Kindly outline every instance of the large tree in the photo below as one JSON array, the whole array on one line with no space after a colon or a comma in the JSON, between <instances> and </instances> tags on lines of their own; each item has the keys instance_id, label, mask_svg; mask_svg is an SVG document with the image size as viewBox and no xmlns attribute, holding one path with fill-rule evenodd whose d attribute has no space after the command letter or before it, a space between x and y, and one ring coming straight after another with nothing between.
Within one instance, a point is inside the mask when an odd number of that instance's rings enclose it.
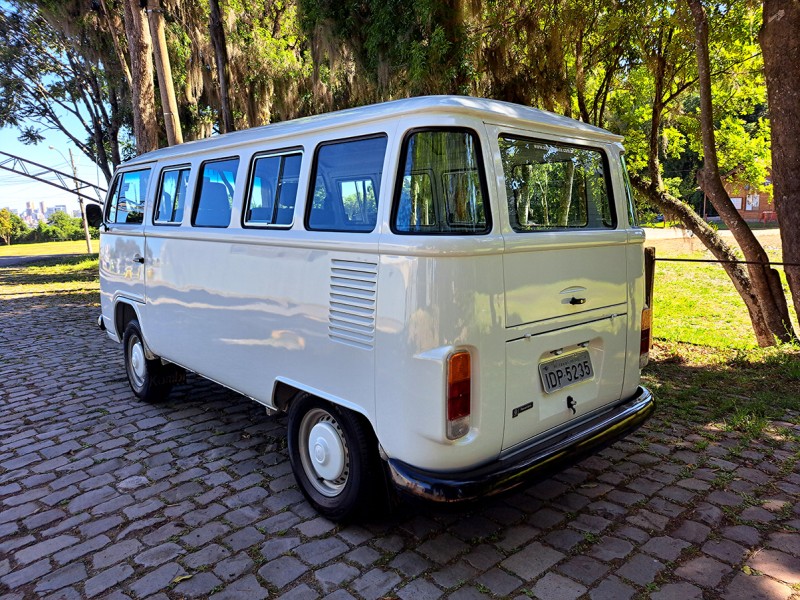
<instances>
[{"instance_id":1,"label":"large tree","mask_svg":"<svg viewBox=\"0 0 800 600\"><path fill-rule=\"evenodd\" d=\"M82 152L95 162L108 181L114 167L121 162L120 137L124 122L122 103L126 93L124 85L113 65L109 65L97 49L103 43L90 29L73 22L69 31L56 28L37 8L26 3L11 0L0 8L0 127L9 126L18 128L25 143L35 144L43 141L48 130L59 130Z\"/></svg>"},{"instance_id":2,"label":"large tree","mask_svg":"<svg viewBox=\"0 0 800 600\"><path fill-rule=\"evenodd\" d=\"M800 316L800 236L800 0L764 0L763 11L763 23L759 38L763 54L769 105L769 117L772 125L773 187L775 203L781 231L783 258L788 264L785 269L796 312Z\"/></svg>"}]
</instances>

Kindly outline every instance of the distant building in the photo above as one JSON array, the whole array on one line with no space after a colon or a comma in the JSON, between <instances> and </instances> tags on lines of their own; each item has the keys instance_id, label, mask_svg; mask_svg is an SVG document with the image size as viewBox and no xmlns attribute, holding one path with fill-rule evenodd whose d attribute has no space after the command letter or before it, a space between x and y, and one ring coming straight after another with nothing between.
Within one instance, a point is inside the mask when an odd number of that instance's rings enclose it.
<instances>
[{"instance_id":1,"label":"distant building","mask_svg":"<svg viewBox=\"0 0 800 600\"><path fill-rule=\"evenodd\" d=\"M753 189L748 185L725 184L725 188L729 195L734 206L745 220L754 222L759 221L766 223L777 221L774 204L770 194L764 191L757 191ZM770 184L771 180L767 179L766 184Z\"/></svg>"}]
</instances>

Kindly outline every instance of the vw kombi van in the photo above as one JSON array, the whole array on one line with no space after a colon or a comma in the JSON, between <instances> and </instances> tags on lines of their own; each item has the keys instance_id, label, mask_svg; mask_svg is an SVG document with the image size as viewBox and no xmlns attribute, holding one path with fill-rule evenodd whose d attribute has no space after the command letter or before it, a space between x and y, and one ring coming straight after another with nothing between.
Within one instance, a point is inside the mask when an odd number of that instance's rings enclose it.
<instances>
[{"instance_id":1,"label":"vw kombi van","mask_svg":"<svg viewBox=\"0 0 800 600\"><path fill-rule=\"evenodd\" d=\"M131 160L118 168L101 215L99 206L91 218L102 224L100 258L101 326L122 348L133 394L146 401L161 401L186 368L288 416L287 448L299 487L318 512L337 520L354 515L387 489L436 502L469 500L508 490L604 447L641 425L653 411L653 396L640 385L640 372L649 352L649 309L645 302L643 232L637 225L619 136L570 119L515 104L465 97L418 97L275 124L154 151Z\"/></svg>"}]
</instances>

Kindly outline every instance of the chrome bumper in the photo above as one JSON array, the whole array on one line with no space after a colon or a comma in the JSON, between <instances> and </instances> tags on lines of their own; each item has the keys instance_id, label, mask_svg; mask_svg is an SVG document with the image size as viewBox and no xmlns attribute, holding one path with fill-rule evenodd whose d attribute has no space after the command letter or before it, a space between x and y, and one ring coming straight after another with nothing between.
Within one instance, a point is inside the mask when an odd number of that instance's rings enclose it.
<instances>
[{"instance_id":1,"label":"chrome bumper","mask_svg":"<svg viewBox=\"0 0 800 600\"><path fill-rule=\"evenodd\" d=\"M402 494L437 502L446 503L474 500L510 490L520 485L547 477L614 443L640 427L651 415L655 408L653 396L645 387L639 387L635 395L576 425L488 464L464 471L444 473L421 470L396 459L389 459L387 464L389 479L396 489Z\"/></svg>"}]
</instances>

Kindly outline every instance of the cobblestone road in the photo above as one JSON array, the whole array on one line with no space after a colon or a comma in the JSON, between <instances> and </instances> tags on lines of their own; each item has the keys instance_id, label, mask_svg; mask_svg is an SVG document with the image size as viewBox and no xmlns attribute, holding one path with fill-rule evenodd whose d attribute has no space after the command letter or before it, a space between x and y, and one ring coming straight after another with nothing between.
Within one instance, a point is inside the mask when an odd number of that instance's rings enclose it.
<instances>
[{"instance_id":1,"label":"cobblestone road","mask_svg":"<svg viewBox=\"0 0 800 600\"><path fill-rule=\"evenodd\" d=\"M98 310L77 295L0 299L0 595L4 598L304 598L429 600L438 598L657 599L723 598L737 600L800 598L800 478L795 447L786 442L742 448L735 433L701 431L701 426L655 418L642 432L553 478L474 509L447 513L407 507L383 521L340 527L316 515L296 489L286 452L284 420L267 417L256 404L192 375L164 406L137 403L126 384L120 350L92 325Z\"/></svg>"}]
</instances>

